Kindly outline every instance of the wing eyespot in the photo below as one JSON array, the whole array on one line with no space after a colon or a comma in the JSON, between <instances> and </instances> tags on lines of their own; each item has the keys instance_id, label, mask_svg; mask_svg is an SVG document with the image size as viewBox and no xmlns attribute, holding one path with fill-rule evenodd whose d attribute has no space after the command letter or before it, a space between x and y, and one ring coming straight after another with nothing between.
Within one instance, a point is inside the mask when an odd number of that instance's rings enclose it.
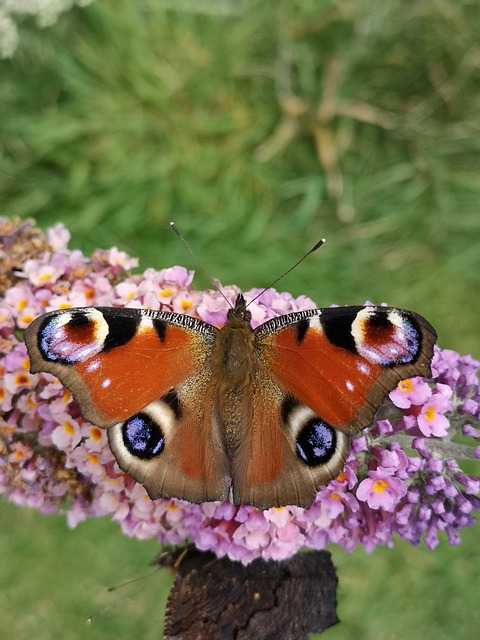
<instances>
[{"instance_id":1,"label":"wing eyespot","mask_svg":"<svg viewBox=\"0 0 480 640\"><path fill-rule=\"evenodd\" d=\"M37 339L37 348L44 361L68 365L82 362L104 350L105 341L108 334L108 327L101 313L94 309L88 309L75 312L69 311L53 312L41 318L38 328Z\"/></svg>"},{"instance_id":2,"label":"wing eyespot","mask_svg":"<svg viewBox=\"0 0 480 640\"><path fill-rule=\"evenodd\" d=\"M314 417L307 421L298 435L296 441L296 451L297 455L303 462L309 466L315 467L319 465L328 463L334 455L337 448L337 442L336 433L334 429L318 417Z\"/></svg>"},{"instance_id":3,"label":"wing eyespot","mask_svg":"<svg viewBox=\"0 0 480 640\"><path fill-rule=\"evenodd\" d=\"M287 396L282 405L282 418L285 424L289 426L296 456L306 465L312 468L326 466L333 469L340 468L349 450L349 436L332 426L319 416L309 407L299 402L293 396Z\"/></svg>"},{"instance_id":4,"label":"wing eyespot","mask_svg":"<svg viewBox=\"0 0 480 640\"><path fill-rule=\"evenodd\" d=\"M123 423L122 430L123 443L131 455L144 460L149 460L159 455L163 452L165 444L165 436L159 424L149 415L141 412L133 416Z\"/></svg>"},{"instance_id":5,"label":"wing eyespot","mask_svg":"<svg viewBox=\"0 0 480 640\"><path fill-rule=\"evenodd\" d=\"M123 422L117 424L113 431L117 434L111 444L114 454L118 447L118 430L121 435L120 439L125 451L135 458L148 461L162 454L165 448L167 440L171 434L178 416L181 410L176 392L172 390L159 401L153 402L140 412L134 415Z\"/></svg>"}]
</instances>

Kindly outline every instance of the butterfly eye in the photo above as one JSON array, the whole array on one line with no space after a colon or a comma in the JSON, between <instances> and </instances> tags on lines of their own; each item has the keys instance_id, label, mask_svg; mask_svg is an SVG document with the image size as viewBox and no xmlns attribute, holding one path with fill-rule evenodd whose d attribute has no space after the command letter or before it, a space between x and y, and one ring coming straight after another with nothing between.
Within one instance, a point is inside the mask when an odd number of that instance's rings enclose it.
<instances>
[{"instance_id":1,"label":"butterfly eye","mask_svg":"<svg viewBox=\"0 0 480 640\"><path fill-rule=\"evenodd\" d=\"M307 422L298 435L296 442L296 451L298 456L309 466L316 466L322 464L326 464L332 457L336 451L337 441L335 430L319 418L315 417Z\"/></svg>"},{"instance_id":2,"label":"butterfly eye","mask_svg":"<svg viewBox=\"0 0 480 640\"><path fill-rule=\"evenodd\" d=\"M163 450L165 442L165 438L163 433L159 426L150 416L145 413L139 413L127 420L123 425L122 432L124 443L130 453L142 459L150 459L160 454Z\"/></svg>"}]
</instances>

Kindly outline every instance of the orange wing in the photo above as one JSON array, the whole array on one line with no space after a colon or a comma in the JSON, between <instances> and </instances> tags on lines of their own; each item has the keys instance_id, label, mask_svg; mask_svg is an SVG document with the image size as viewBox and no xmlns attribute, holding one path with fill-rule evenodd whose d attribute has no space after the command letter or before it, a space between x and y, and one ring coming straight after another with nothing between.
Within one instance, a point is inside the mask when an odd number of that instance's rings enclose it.
<instances>
[{"instance_id":1,"label":"orange wing","mask_svg":"<svg viewBox=\"0 0 480 640\"><path fill-rule=\"evenodd\" d=\"M262 351L274 378L283 390L311 408L328 424L347 433L354 433L369 425L375 413L387 394L403 379L416 375L429 376L436 333L426 320L413 312L385 307L339 307L291 314L271 320L258 329Z\"/></svg>"},{"instance_id":2,"label":"orange wing","mask_svg":"<svg viewBox=\"0 0 480 640\"><path fill-rule=\"evenodd\" d=\"M303 312L277 317L256 329L256 351L259 355L250 398L251 418L232 464L233 491L234 501L265 507L292 504L306 507L310 505L317 490L340 473L350 450L350 435L370 424L376 411L388 393L401 379L416 375L428 376L436 334L428 322L416 314L398 309L370 307L348 307Z\"/></svg>"},{"instance_id":3,"label":"orange wing","mask_svg":"<svg viewBox=\"0 0 480 640\"><path fill-rule=\"evenodd\" d=\"M96 308L78 308L51 312L35 320L25 332L25 339L31 362L31 373L45 371L53 374L72 392L85 418L98 426L107 427L124 420L163 395L201 369L210 355L217 331L214 327L187 316L136 309Z\"/></svg>"}]
</instances>

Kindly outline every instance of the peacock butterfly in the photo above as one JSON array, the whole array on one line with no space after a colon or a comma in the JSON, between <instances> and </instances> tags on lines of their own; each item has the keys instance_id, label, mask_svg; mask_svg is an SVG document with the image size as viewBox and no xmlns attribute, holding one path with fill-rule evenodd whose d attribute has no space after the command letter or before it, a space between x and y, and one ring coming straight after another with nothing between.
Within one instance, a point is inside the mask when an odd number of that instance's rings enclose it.
<instances>
[{"instance_id":1,"label":"peacock butterfly","mask_svg":"<svg viewBox=\"0 0 480 640\"><path fill-rule=\"evenodd\" d=\"M248 504L263 508L291 505L309 507L318 489L340 474L350 450L350 436L370 424L379 405L400 380L417 375L428 377L436 334L427 320L412 312L389 307L359 306L304 310L276 317L252 330L247 301L240 293L221 330L189 315L144 309L92 307L53 311L36 319L24 332L32 373L47 372L54 374L72 392L85 419L108 430L108 441L119 466L144 486L151 498L174 497L194 502L231 500L236 504Z\"/></svg>"}]
</instances>

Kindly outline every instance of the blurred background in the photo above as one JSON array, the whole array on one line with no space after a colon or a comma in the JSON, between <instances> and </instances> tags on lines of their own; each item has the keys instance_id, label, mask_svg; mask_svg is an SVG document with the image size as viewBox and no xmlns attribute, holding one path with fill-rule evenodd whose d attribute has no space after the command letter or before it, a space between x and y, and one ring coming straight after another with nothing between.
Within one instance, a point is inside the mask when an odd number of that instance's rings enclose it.
<instances>
[{"instance_id":1,"label":"blurred background","mask_svg":"<svg viewBox=\"0 0 480 640\"><path fill-rule=\"evenodd\" d=\"M318 239L326 236L328 244L280 283L279 288L311 296L319 306L386 302L423 313L438 330L440 346L479 357L478 321L480 311L480 4L474 0L139 0L0 0L0 215L34 217L42 228L62 220L72 234L71 246L86 252L115 245L140 259L140 267L197 266L167 225L173 218L207 267L224 284L236 283L244 289L266 285L289 266ZM14 640L159 638L170 576L160 571L129 588L108 593L106 588L142 574L158 550L157 543L125 539L116 525L104 520L86 522L71 532L61 516L46 517L0 502L0 636ZM451 548L444 537L435 552L401 543L368 555L360 548L352 556L337 548L331 549L340 578L339 613L342 623L322 636L333 640L350 637L360 640L447 639L462 640L476 636L480 627L479 529L464 531L460 548ZM113 607L86 629L85 618L112 602ZM198 288L208 287L208 279L200 272L195 279Z\"/></svg>"}]
</instances>

